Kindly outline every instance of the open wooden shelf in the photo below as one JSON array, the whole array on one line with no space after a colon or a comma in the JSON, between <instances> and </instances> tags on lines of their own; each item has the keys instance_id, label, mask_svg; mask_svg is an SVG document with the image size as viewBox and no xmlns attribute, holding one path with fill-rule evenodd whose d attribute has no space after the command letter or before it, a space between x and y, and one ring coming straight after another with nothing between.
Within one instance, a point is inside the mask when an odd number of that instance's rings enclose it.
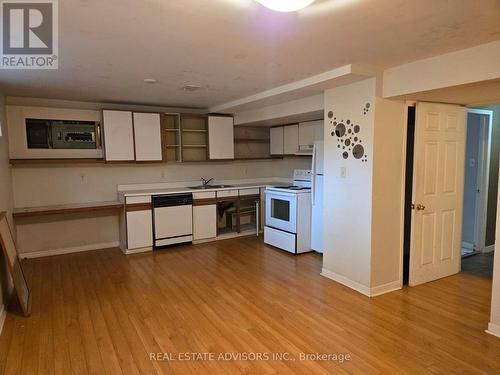
<instances>
[{"instance_id":1,"label":"open wooden shelf","mask_svg":"<svg viewBox=\"0 0 500 375\"><path fill-rule=\"evenodd\" d=\"M30 217L52 215L57 214L63 214L78 213L91 212L113 210L123 210L123 203L116 201L109 201L107 202L97 202L85 203L71 204L47 206L18 208L15 208L13 212L13 217L15 218Z\"/></svg>"},{"instance_id":2,"label":"open wooden shelf","mask_svg":"<svg viewBox=\"0 0 500 375\"><path fill-rule=\"evenodd\" d=\"M28 165L38 165L59 164L90 164L99 163L101 164L107 162L103 159L91 158L92 159L73 158L69 159L10 159L9 163L13 166Z\"/></svg>"}]
</instances>

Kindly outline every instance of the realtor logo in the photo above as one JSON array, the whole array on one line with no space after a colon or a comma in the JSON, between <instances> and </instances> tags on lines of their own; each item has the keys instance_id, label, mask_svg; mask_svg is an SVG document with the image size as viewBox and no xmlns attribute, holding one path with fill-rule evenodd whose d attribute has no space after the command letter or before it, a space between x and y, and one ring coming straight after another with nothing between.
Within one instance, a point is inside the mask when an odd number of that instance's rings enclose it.
<instances>
[{"instance_id":1,"label":"realtor logo","mask_svg":"<svg viewBox=\"0 0 500 375\"><path fill-rule=\"evenodd\" d=\"M33 0L29 1L11 0L0 0L1 8L1 45L0 68L5 69L58 69L58 5L57 0Z\"/></svg>"}]
</instances>

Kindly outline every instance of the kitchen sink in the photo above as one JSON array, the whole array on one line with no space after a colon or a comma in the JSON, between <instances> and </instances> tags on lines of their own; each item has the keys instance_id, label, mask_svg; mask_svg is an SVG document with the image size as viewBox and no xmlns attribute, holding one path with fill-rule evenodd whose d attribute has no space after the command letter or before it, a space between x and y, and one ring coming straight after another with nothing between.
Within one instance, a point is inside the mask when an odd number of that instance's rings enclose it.
<instances>
[{"instance_id":1,"label":"kitchen sink","mask_svg":"<svg viewBox=\"0 0 500 375\"><path fill-rule=\"evenodd\" d=\"M189 187L187 188L194 190L198 190L213 189L226 188L233 187L230 185L198 185L200 186L195 186Z\"/></svg>"}]
</instances>

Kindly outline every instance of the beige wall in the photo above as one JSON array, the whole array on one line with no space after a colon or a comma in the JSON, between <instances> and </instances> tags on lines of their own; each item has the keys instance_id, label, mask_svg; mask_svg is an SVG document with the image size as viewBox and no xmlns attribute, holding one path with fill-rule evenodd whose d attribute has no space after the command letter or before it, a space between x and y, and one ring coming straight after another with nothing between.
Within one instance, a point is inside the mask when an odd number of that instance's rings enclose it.
<instances>
[{"instance_id":1,"label":"beige wall","mask_svg":"<svg viewBox=\"0 0 500 375\"><path fill-rule=\"evenodd\" d=\"M495 255L493 277L491 308L491 318L488 330L492 333L500 337L500 259L499 252L496 250ZM500 238L500 208L497 208L496 233L497 238ZM498 203L500 204L500 199L498 199Z\"/></svg>"},{"instance_id":2,"label":"beige wall","mask_svg":"<svg viewBox=\"0 0 500 375\"><path fill-rule=\"evenodd\" d=\"M402 271L402 254L404 221L403 216L404 179L403 168L405 161L405 120L404 111L406 107L403 102L388 100L377 97L375 107L374 153L372 212L372 245L371 268L371 285L372 291L377 288L386 286L391 287L387 284L395 283L392 287L396 287L398 282L401 283Z\"/></svg>"},{"instance_id":3,"label":"beige wall","mask_svg":"<svg viewBox=\"0 0 500 375\"><path fill-rule=\"evenodd\" d=\"M311 158L290 158L291 159L278 160L218 162L174 164L102 165L34 167L15 167L12 171L15 207L24 207L100 201L117 200L117 184L175 182L188 182L199 185L200 177L211 178L218 180L247 179L271 177L291 177L294 168L310 169ZM59 249L80 248L98 244L106 245L118 241L118 215L109 213L96 216L71 215L24 219L17 219L17 237L21 253L27 253Z\"/></svg>"},{"instance_id":4,"label":"beige wall","mask_svg":"<svg viewBox=\"0 0 500 375\"><path fill-rule=\"evenodd\" d=\"M11 172L9 164L7 133L6 135L7 129L5 118L5 108L3 95L0 95L0 121L3 135L0 138L0 211L5 211L8 213L8 217L11 227L13 227L12 217L11 216L13 204L12 201L12 193ZM0 255L0 302L5 303L11 289L11 282L7 270L3 255Z\"/></svg>"},{"instance_id":5,"label":"beige wall","mask_svg":"<svg viewBox=\"0 0 500 375\"><path fill-rule=\"evenodd\" d=\"M493 118L491 138L490 168L489 173L489 180L487 204L486 238L486 246L490 246L495 244L496 217L497 217L497 200L499 175L498 173L499 169L500 143L500 105L495 105L493 106L483 107L480 109L485 109L493 111Z\"/></svg>"},{"instance_id":6,"label":"beige wall","mask_svg":"<svg viewBox=\"0 0 500 375\"><path fill-rule=\"evenodd\" d=\"M376 88L376 79L371 79L325 91L325 122L324 145L325 149L324 172L324 221L325 225L323 267L323 274L345 283L367 294L371 286L371 249L372 227L372 190L373 154L374 111ZM343 148L338 148L337 137L332 136L334 118L338 122L347 120L362 127L359 136L365 148L365 153L368 157L368 163L357 160L350 154L348 160L342 157ZM365 103L370 103L372 108L367 115L362 114ZM341 177L341 168L345 168L346 174L345 178ZM333 111L333 119L328 118L329 111Z\"/></svg>"},{"instance_id":7,"label":"beige wall","mask_svg":"<svg viewBox=\"0 0 500 375\"><path fill-rule=\"evenodd\" d=\"M373 78L361 82L325 91L325 221L328 225L325 234L325 248L323 262L323 274L356 289L364 294L372 295L399 288L401 284L401 265L403 224L402 209L404 150L404 103L382 99L378 94L377 80ZM342 158L343 148L338 146L337 137L330 135L334 128L328 117L328 111L333 111L333 116L345 123L348 119L361 127L359 135L367 157L367 163L353 158L352 152L347 159ZM364 110L366 103L370 104L370 110L365 114ZM345 167L346 177L341 176L341 169Z\"/></svg>"},{"instance_id":8,"label":"beige wall","mask_svg":"<svg viewBox=\"0 0 500 375\"><path fill-rule=\"evenodd\" d=\"M496 79L500 76L500 40L453 52L416 61L390 68L384 71L383 96L387 98L461 85L471 83Z\"/></svg>"}]
</instances>

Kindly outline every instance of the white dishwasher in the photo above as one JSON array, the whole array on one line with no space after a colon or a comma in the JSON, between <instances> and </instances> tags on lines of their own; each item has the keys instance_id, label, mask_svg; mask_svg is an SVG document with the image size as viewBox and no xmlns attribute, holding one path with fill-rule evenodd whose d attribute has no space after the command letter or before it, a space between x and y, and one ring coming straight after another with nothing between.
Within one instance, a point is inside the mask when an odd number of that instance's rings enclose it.
<instances>
[{"instance_id":1,"label":"white dishwasher","mask_svg":"<svg viewBox=\"0 0 500 375\"><path fill-rule=\"evenodd\" d=\"M153 213L153 224L154 246L155 248L182 243L192 242L193 238L192 207L192 194L171 194L167 195L158 195L152 197Z\"/></svg>"}]
</instances>

